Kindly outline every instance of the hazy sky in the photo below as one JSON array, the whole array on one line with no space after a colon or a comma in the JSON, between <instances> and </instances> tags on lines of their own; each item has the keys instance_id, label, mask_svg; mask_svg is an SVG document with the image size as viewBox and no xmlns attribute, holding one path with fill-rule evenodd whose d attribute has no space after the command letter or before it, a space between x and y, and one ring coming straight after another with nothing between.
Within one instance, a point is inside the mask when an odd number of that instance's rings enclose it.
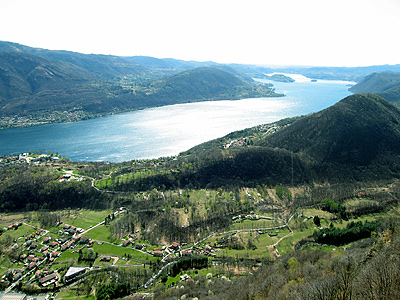
<instances>
[{"instance_id":1,"label":"hazy sky","mask_svg":"<svg viewBox=\"0 0 400 300\"><path fill-rule=\"evenodd\" d=\"M108 54L127 56L142 55L164 58L168 57L189 60L206 61L210 60L221 63L243 63L277 65L357 66L383 64L400 64L400 0L247 0L241 1L227 0L161 0L114 0L110 1L94 0L0 0L0 40L19 43L30 46L56 50L68 50L85 53Z\"/></svg>"}]
</instances>

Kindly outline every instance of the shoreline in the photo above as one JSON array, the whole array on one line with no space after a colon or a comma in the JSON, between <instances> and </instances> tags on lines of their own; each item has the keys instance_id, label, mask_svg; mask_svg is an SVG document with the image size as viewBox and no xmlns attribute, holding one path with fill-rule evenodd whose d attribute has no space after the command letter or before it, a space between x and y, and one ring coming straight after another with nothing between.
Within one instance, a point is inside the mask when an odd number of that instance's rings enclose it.
<instances>
[{"instance_id":1,"label":"shoreline","mask_svg":"<svg viewBox=\"0 0 400 300\"><path fill-rule=\"evenodd\" d=\"M0 117L0 130L6 129L34 127L48 124L67 123L77 122L96 118L125 113L143 110L153 108L162 107L179 104L184 104L214 101L232 101L250 99L246 97L239 97L241 98L227 99L217 99L195 100L191 100L180 102L180 101L166 105L150 106L134 109L130 109L99 114L92 114L84 111L64 112L57 111L53 112L43 112L44 118L36 118L31 115L23 116L16 116ZM273 95L270 94L257 97L250 97L253 98L265 98L284 97L287 95L278 93L273 91Z\"/></svg>"}]
</instances>

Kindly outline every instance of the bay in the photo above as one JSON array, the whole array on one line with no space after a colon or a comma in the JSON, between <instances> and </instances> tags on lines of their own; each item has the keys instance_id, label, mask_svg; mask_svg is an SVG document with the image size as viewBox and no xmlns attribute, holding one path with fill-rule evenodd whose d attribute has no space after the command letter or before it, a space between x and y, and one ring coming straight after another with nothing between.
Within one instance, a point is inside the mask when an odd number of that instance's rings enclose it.
<instances>
[{"instance_id":1,"label":"bay","mask_svg":"<svg viewBox=\"0 0 400 300\"><path fill-rule=\"evenodd\" d=\"M25 128L0 129L0 154L16 154L35 150L57 152L61 155L75 161L103 161L118 162L136 159L144 159L175 155L203 142L226 135L230 132L262 124L274 122L283 118L308 114L331 106L352 93L348 91L350 82L321 80L312 83L310 79L300 75L286 74L297 80L292 83L273 82L266 80L259 80L273 83L277 92L285 94L285 97L263 98L201 102L175 105L153 108L72 123L50 124Z\"/></svg>"}]
</instances>

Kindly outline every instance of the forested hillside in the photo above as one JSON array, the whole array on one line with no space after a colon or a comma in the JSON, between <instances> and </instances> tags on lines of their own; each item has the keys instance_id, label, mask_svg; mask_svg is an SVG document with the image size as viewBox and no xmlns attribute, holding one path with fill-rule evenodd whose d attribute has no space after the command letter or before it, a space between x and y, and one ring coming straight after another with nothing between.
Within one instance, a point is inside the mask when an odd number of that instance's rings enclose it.
<instances>
[{"instance_id":1,"label":"forested hillside","mask_svg":"<svg viewBox=\"0 0 400 300\"><path fill-rule=\"evenodd\" d=\"M355 93L374 93L379 95L386 99L386 100L395 104L398 106L400 105L400 73L391 73L385 72L383 73L373 73L367 76L361 81L357 84L349 89L351 91Z\"/></svg>"},{"instance_id":2,"label":"forested hillside","mask_svg":"<svg viewBox=\"0 0 400 300\"><path fill-rule=\"evenodd\" d=\"M164 171L137 177L128 177L120 181L116 178L108 182L108 188L126 192L134 190L188 188L210 188L244 186L255 186L266 183L271 185L282 184L296 185L300 184L332 182L339 183L345 181L367 181L386 180L400 177L400 152L398 146L400 142L400 113L397 108L377 95L369 94L357 94L348 97L331 107L320 112L307 116L285 120L230 134L225 137L197 146L183 153L175 160L171 160L163 164ZM127 167L124 172L129 173L132 168Z\"/></svg>"},{"instance_id":3,"label":"forested hillside","mask_svg":"<svg viewBox=\"0 0 400 300\"><path fill-rule=\"evenodd\" d=\"M101 115L164 105L197 101L258 97L279 96L266 84L259 84L245 76L227 67L190 69L177 74L167 76L158 72L148 70L144 67L119 57L99 55L86 55L78 53L63 51L54 51L32 48L12 43L0 42L0 107L1 127L12 127L16 115L18 125L26 126L37 123L63 121L67 115L69 121Z\"/></svg>"},{"instance_id":4,"label":"forested hillside","mask_svg":"<svg viewBox=\"0 0 400 300\"><path fill-rule=\"evenodd\" d=\"M70 51L50 50L38 48L34 48L15 43L0 41L0 51L29 54L30 55L53 61L66 62L74 65L92 74L91 76L95 76L101 79L107 79L109 80L124 76L129 76L136 79L143 78L152 78L151 73L144 67L135 63L116 56L107 55L85 54Z\"/></svg>"}]
</instances>

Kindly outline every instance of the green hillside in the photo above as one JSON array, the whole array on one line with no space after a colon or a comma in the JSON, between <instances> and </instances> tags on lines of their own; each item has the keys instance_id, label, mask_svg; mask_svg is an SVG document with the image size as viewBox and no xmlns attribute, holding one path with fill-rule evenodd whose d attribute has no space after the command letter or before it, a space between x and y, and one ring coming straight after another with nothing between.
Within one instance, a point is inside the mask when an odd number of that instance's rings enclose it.
<instances>
[{"instance_id":1,"label":"green hillside","mask_svg":"<svg viewBox=\"0 0 400 300\"><path fill-rule=\"evenodd\" d=\"M30 54L31 55L43 58L48 60L66 62L81 68L91 73L99 78L106 79L113 79L124 76L129 76L137 79L140 78L152 78L150 72L144 67L131 61L129 61L117 56L90 54L84 54L70 51L50 50L38 48L34 48L15 43L0 41L0 51Z\"/></svg>"},{"instance_id":2,"label":"green hillside","mask_svg":"<svg viewBox=\"0 0 400 300\"><path fill-rule=\"evenodd\" d=\"M260 145L282 148L312 157L315 161L355 165L366 165L370 163L380 155L388 151L398 153L398 146L400 142L400 111L395 107L377 95L369 94L355 94L347 97L335 105L322 111L296 121L290 126L263 140Z\"/></svg>"},{"instance_id":3,"label":"green hillside","mask_svg":"<svg viewBox=\"0 0 400 300\"><path fill-rule=\"evenodd\" d=\"M206 67L188 70L156 80L157 75L136 64L117 57L97 55L87 55L63 51L54 51L32 48L10 43L0 42L0 114L1 120L0 127L10 127L22 124L28 125L52 122L73 121L105 114L122 112L150 107L197 101L229 99L237 99L253 97L281 96L273 92L269 85L256 83L228 67L214 68Z\"/></svg>"},{"instance_id":4,"label":"green hillside","mask_svg":"<svg viewBox=\"0 0 400 300\"><path fill-rule=\"evenodd\" d=\"M273 124L258 126L254 128L230 134L225 137L197 146L181 155L177 160L169 162L168 168L175 171L160 173L154 173L150 176L144 176L110 184L113 189L127 191L157 188L174 188L197 187L195 188L234 186L255 186L259 184L301 184L313 182L373 181L400 177L400 111L394 106L377 95L369 94L356 94L346 98L335 105L320 112L304 117L285 120Z\"/></svg>"},{"instance_id":5,"label":"green hillside","mask_svg":"<svg viewBox=\"0 0 400 300\"><path fill-rule=\"evenodd\" d=\"M366 77L356 85L350 88L350 91L357 93L374 93L380 95L388 101L397 104L395 105L400 105L400 73L391 73L385 72L383 73L373 73Z\"/></svg>"}]
</instances>

